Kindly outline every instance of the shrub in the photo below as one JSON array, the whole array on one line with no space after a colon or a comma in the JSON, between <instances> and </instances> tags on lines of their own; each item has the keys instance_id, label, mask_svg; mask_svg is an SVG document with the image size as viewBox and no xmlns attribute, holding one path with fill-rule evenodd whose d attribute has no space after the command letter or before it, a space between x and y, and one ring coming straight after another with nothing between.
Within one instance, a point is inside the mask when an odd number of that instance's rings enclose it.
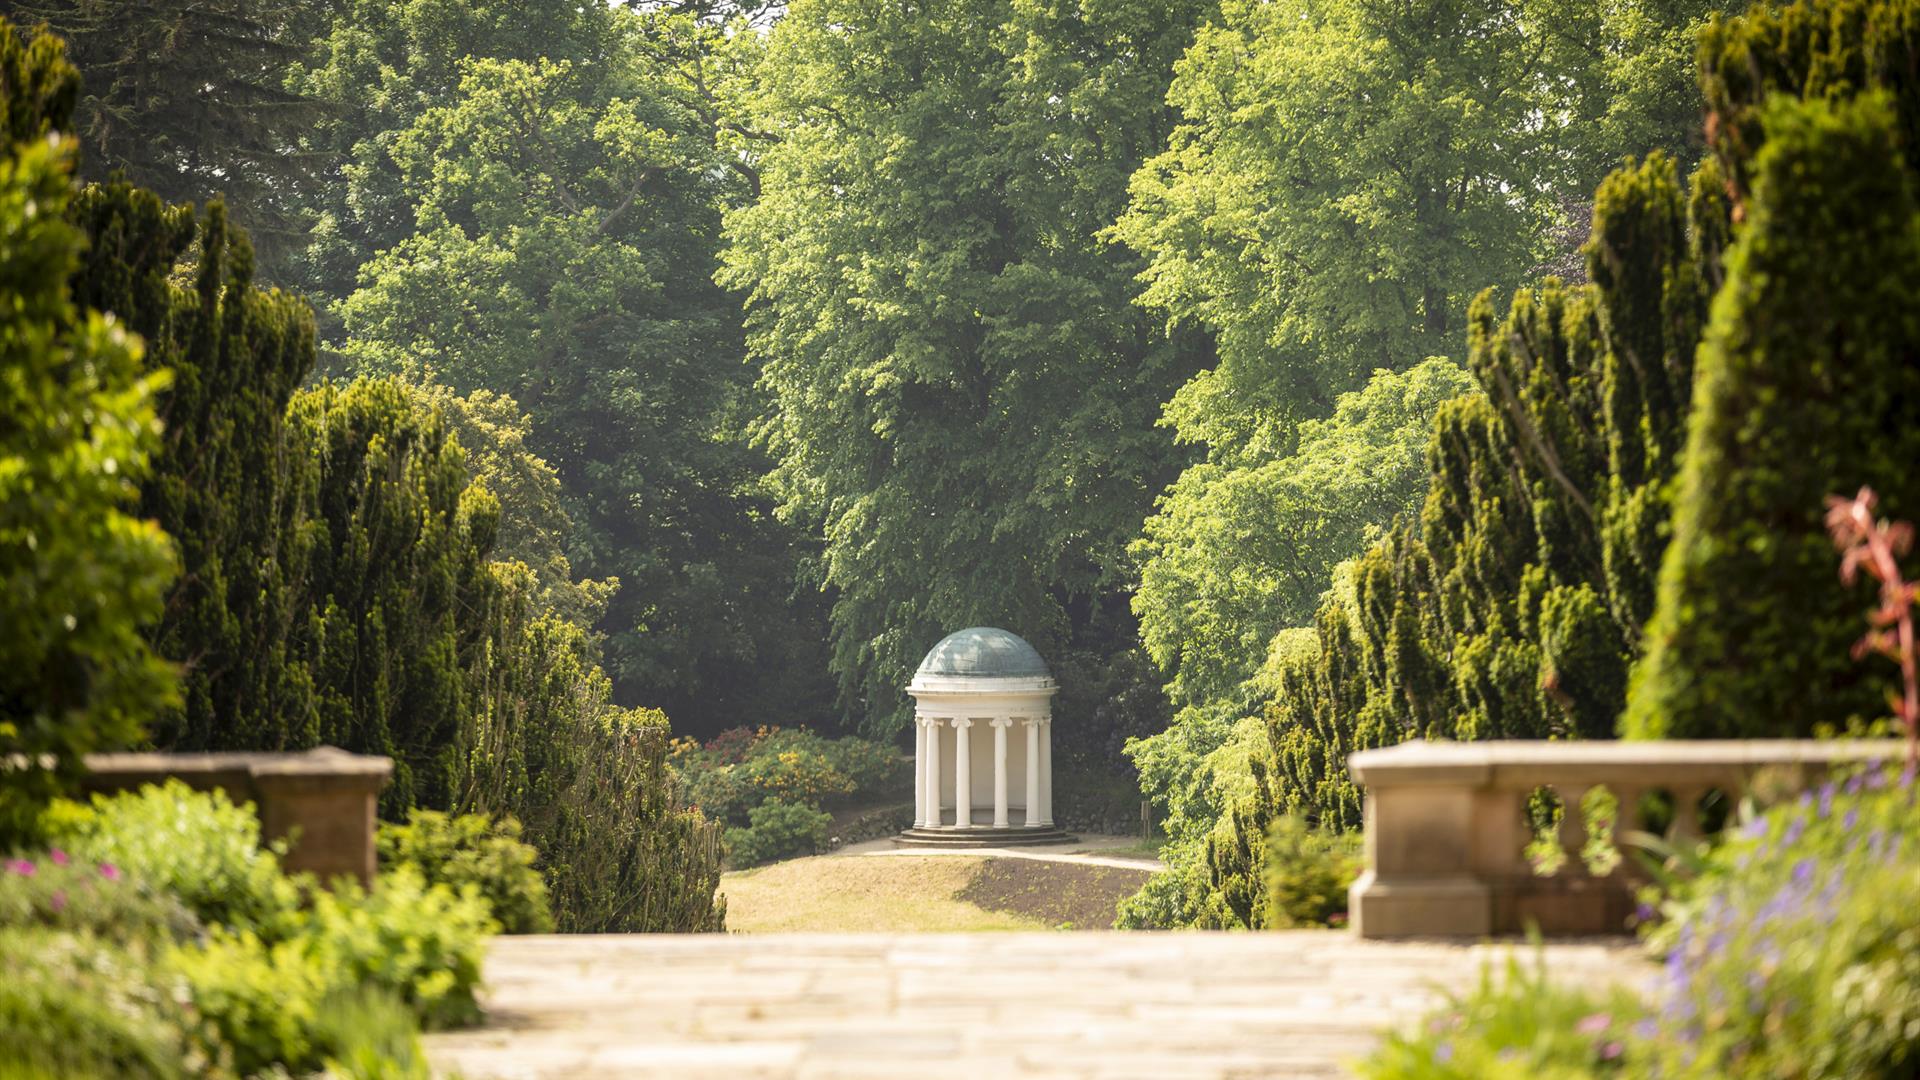
<instances>
[{"instance_id":1,"label":"shrub","mask_svg":"<svg viewBox=\"0 0 1920 1080\"><path fill-rule=\"evenodd\" d=\"M737 867L753 866L783 858L814 854L826 845L832 820L831 815L804 805L774 799L755 807L750 813L750 827L727 829L726 838L730 863Z\"/></svg>"},{"instance_id":2,"label":"shrub","mask_svg":"<svg viewBox=\"0 0 1920 1080\"><path fill-rule=\"evenodd\" d=\"M430 884L443 884L455 890L472 884L487 903L504 933L538 933L553 929L546 883L533 864L538 854L530 845L520 842L521 826L510 816L496 821L482 815L449 816L443 812L414 809L404 825L382 823L377 836L378 852L384 869L392 871L411 866Z\"/></svg>"},{"instance_id":3,"label":"shrub","mask_svg":"<svg viewBox=\"0 0 1920 1080\"><path fill-rule=\"evenodd\" d=\"M94 796L90 803L58 802L44 815L42 829L51 840L82 861L111 864L140 885L173 894L203 922L262 930L297 906L300 890L281 873L277 853L260 845L260 825L249 805L235 806L222 791L197 792L175 779L132 792Z\"/></svg>"},{"instance_id":4,"label":"shrub","mask_svg":"<svg viewBox=\"0 0 1920 1080\"><path fill-rule=\"evenodd\" d=\"M1920 889L1920 808L1911 770L1876 766L1754 819L1708 856L1702 869L1661 905L1668 920L1650 939L1667 956L1655 1056L1668 1076L1907 1078L1920 1066L1920 913L1912 899Z\"/></svg>"},{"instance_id":5,"label":"shrub","mask_svg":"<svg viewBox=\"0 0 1920 1080\"><path fill-rule=\"evenodd\" d=\"M62 849L16 857L0 862L0 928L53 930L91 934L103 941L125 944L188 938L198 933L200 924L173 895L131 879L115 864L76 859Z\"/></svg>"},{"instance_id":6,"label":"shrub","mask_svg":"<svg viewBox=\"0 0 1920 1080\"><path fill-rule=\"evenodd\" d=\"M183 1018L164 981L155 977L140 954L91 936L38 928L0 927L0 965L7 975L0 982L0 1075L15 1080L166 1080L200 1074L182 1026Z\"/></svg>"},{"instance_id":7,"label":"shrub","mask_svg":"<svg viewBox=\"0 0 1920 1080\"><path fill-rule=\"evenodd\" d=\"M1647 1075L1629 1066L1632 1030L1645 1010L1629 991L1618 988L1605 995L1549 983L1543 961L1532 970L1509 958L1504 979L1496 979L1489 967L1474 992L1456 997L1414 1031L1392 1033L1357 1071L1364 1080L1568 1080L1607 1075Z\"/></svg>"},{"instance_id":8,"label":"shrub","mask_svg":"<svg viewBox=\"0 0 1920 1080\"><path fill-rule=\"evenodd\" d=\"M1265 927L1272 929L1343 924L1348 906L1348 889L1362 870L1361 837L1359 833L1336 833L1312 827L1298 815L1284 815L1274 820L1267 835L1264 861Z\"/></svg>"},{"instance_id":9,"label":"shrub","mask_svg":"<svg viewBox=\"0 0 1920 1080\"><path fill-rule=\"evenodd\" d=\"M403 867L397 873L383 874L372 890L364 893L351 887L317 895L299 935L293 939L311 963L327 973L332 988L369 987L390 991L406 1003L427 1027L449 1027L478 1019L477 997L486 938L497 929L477 888L469 885L456 892L443 885L428 885L415 870Z\"/></svg>"},{"instance_id":10,"label":"shrub","mask_svg":"<svg viewBox=\"0 0 1920 1080\"><path fill-rule=\"evenodd\" d=\"M387 997L403 1006L407 1021L442 1027L478 1018L476 996L485 937L493 929L484 904L472 887L457 895L444 886L429 886L411 869L381 877L370 893L345 885L338 892L315 892L312 905L280 940L268 941L249 930L216 929L205 945L174 949L167 966L184 980L200 1018L202 1043L230 1057L233 1069L247 1075L279 1064L298 1071L319 1068L330 1054L348 1053L363 1058L372 1051L362 1044L337 1041L348 1028L326 1016L341 1000L361 994L363 1001Z\"/></svg>"}]
</instances>

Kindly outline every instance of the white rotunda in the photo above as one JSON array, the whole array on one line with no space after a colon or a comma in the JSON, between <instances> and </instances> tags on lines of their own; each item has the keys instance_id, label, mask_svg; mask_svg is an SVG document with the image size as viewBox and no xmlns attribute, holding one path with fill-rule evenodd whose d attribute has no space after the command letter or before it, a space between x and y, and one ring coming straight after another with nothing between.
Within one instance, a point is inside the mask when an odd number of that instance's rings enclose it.
<instances>
[{"instance_id":1,"label":"white rotunda","mask_svg":"<svg viewBox=\"0 0 1920 1080\"><path fill-rule=\"evenodd\" d=\"M949 634L927 654L907 689L916 702L916 810L914 827L902 834L901 842L955 846L1059 843L1070 839L1052 823L1051 699L1059 688L1037 650L1017 635L997 628L975 627Z\"/></svg>"}]
</instances>

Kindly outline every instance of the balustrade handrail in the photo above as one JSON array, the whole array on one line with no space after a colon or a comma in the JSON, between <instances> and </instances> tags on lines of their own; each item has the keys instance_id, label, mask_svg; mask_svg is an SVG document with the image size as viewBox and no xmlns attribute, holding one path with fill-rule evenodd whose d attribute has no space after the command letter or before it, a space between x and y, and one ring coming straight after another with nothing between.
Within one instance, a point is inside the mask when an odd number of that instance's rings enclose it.
<instances>
[{"instance_id":1,"label":"balustrade handrail","mask_svg":"<svg viewBox=\"0 0 1920 1080\"><path fill-rule=\"evenodd\" d=\"M1904 751L1905 743L1896 739L1836 740L1526 741L1457 742L1419 741L1354 753L1348 760L1354 782L1368 788L1386 785L1457 785L1529 789L1541 785L1622 782L1644 787L1672 783L1700 784L1739 778L1764 768L1803 766L1829 767L1893 758Z\"/></svg>"}]
</instances>

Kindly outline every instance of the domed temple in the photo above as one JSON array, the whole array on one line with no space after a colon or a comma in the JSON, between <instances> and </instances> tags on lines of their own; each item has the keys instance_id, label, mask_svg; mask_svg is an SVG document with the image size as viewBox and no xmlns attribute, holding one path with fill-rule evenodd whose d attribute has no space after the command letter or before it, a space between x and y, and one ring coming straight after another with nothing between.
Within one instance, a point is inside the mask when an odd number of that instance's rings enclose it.
<instances>
[{"instance_id":1,"label":"domed temple","mask_svg":"<svg viewBox=\"0 0 1920 1080\"><path fill-rule=\"evenodd\" d=\"M1052 813L1050 700L1059 689L1043 659L1027 641L1001 628L975 627L949 634L926 655L907 689L916 701L916 811L914 827L901 834L900 842L944 846L990 846L1056 843L1072 839L1053 826Z\"/></svg>"}]
</instances>

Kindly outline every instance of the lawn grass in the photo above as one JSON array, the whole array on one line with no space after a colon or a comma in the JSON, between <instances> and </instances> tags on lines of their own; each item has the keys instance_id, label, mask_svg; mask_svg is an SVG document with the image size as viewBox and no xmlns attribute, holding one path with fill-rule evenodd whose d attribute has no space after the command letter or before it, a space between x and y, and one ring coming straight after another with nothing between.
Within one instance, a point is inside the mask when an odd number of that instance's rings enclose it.
<instances>
[{"instance_id":1,"label":"lawn grass","mask_svg":"<svg viewBox=\"0 0 1920 1080\"><path fill-rule=\"evenodd\" d=\"M1048 924L1013 914L986 910L955 896L976 878L985 859L960 857L898 857L820 856L792 860L723 875L720 888L727 898L727 929L752 933L811 931L911 932L1049 930Z\"/></svg>"}]
</instances>

